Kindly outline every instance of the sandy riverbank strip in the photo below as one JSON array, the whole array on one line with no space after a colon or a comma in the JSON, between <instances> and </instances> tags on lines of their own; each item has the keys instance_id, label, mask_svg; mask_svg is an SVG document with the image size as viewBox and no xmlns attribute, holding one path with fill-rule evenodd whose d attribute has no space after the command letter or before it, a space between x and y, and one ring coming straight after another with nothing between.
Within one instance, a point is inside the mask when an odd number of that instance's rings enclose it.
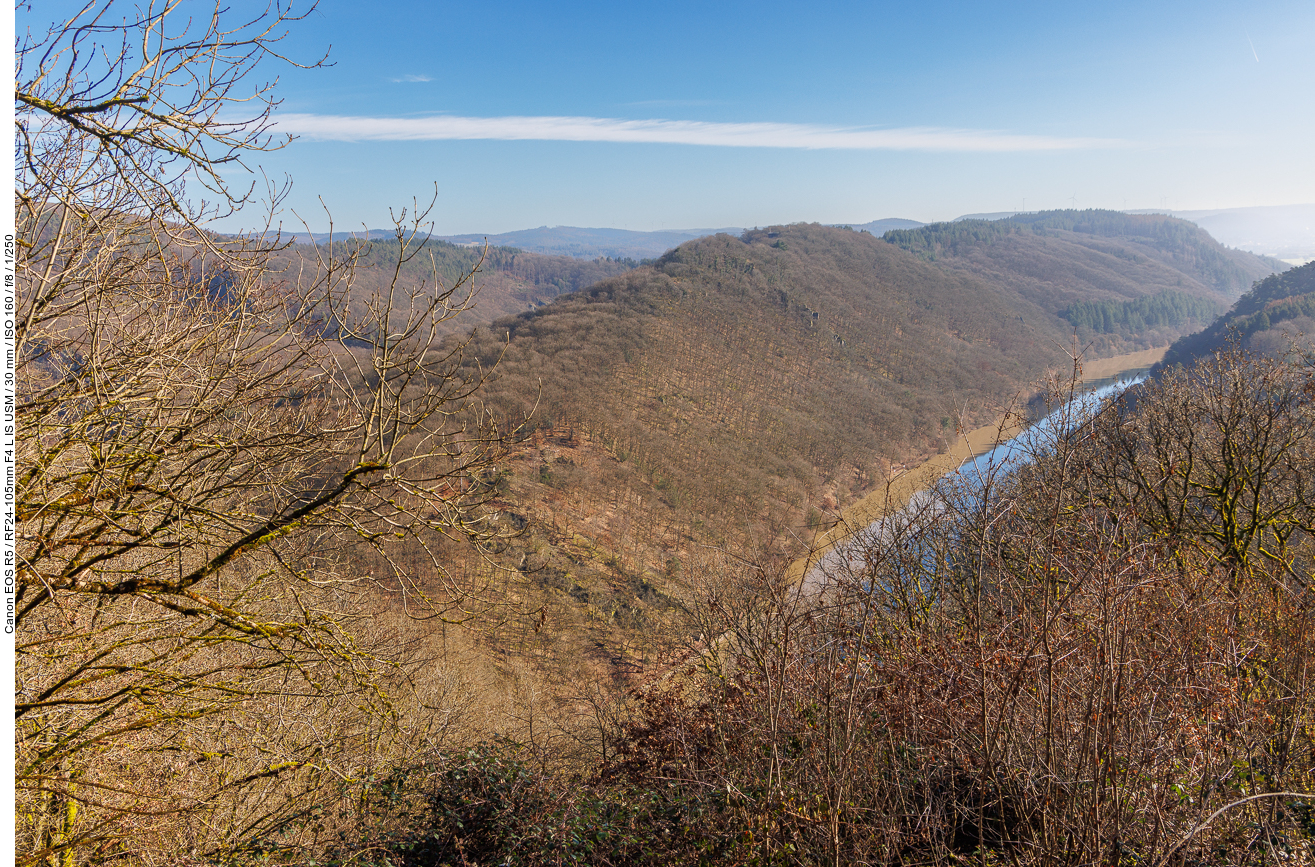
<instances>
[{"instance_id":1,"label":"sandy riverbank strip","mask_svg":"<svg viewBox=\"0 0 1315 867\"><path fill-rule=\"evenodd\" d=\"M935 481L971 458L984 453L1020 432L1022 420L1013 416L1005 416L992 423L961 435L947 452L933 456L889 480L886 485L862 498L842 511L837 523L829 529L814 536L812 555L793 563L790 572L797 579L802 578L807 569L836 545L880 518L904 508L916 492L931 486ZM1082 369L1084 380L1093 381L1116 376L1121 373L1149 368L1164 357L1168 346L1084 362Z\"/></svg>"},{"instance_id":2,"label":"sandy riverbank strip","mask_svg":"<svg viewBox=\"0 0 1315 867\"><path fill-rule=\"evenodd\" d=\"M1169 347L1154 348L1132 353L1084 362L1082 367L1084 380L1097 380L1113 377L1122 373L1150 368L1163 359Z\"/></svg>"}]
</instances>

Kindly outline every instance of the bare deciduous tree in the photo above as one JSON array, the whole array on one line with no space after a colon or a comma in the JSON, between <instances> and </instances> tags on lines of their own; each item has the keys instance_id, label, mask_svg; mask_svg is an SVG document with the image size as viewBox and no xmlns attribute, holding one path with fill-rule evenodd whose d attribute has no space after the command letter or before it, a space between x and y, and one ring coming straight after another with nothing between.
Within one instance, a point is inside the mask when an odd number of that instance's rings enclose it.
<instances>
[{"instance_id":1,"label":"bare deciduous tree","mask_svg":"<svg viewBox=\"0 0 1315 867\"><path fill-rule=\"evenodd\" d=\"M1262 863L1309 857L1315 691L1311 690L1313 536L1310 509L1312 367L1303 359L1279 362L1231 352L1144 387L1135 403L1112 405L1084 423L1057 426L1024 466L944 483L919 509L860 536L860 546L806 593L781 569L725 565L694 607L702 632L716 637L674 687L649 692L620 747L625 770L716 805L704 835L737 838L759 859L782 863L1087 864Z\"/></svg>"},{"instance_id":2,"label":"bare deciduous tree","mask_svg":"<svg viewBox=\"0 0 1315 867\"><path fill-rule=\"evenodd\" d=\"M270 136L271 86L251 83L257 62L275 56L284 27L297 17L282 3L235 27L220 5L198 19L178 0L136 6L94 3L20 44L16 89L18 182L18 693L16 697L20 863L98 861L133 851L212 857L271 847L315 833L323 793L357 779L409 702L409 725L423 727L439 708L415 683L415 656L377 625L381 599L395 598L414 616L457 616L488 601L445 569L443 545L489 543L503 532L485 507L500 440L470 400L482 377L459 373L463 344L439 342L439 326L472 302L471 273L450 284L392 285L362 298L352 292L354 257L315 254L297 274L269 271L270 236L226 238L205 231L205 220L250 202L253 189L232 187L231 167L253 152L283 144ZM399 262L415 255L425 210L399 216L394 241Z\"/></svg>"}]
</instances>

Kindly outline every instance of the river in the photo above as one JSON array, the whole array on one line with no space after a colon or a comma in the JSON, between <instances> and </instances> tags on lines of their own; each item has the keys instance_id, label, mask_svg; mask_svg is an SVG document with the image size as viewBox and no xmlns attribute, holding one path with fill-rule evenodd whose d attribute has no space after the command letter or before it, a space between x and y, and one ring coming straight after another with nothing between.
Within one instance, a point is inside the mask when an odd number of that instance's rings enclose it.
<instances>
[{"instance_id":1,"label":"river","mask_svg":"<svg viewBox=\"0 0 1315 867\"><path fill-rule=\"evenodd\" d=\"M1038 422L995 446L973 455L945 475L935 473L899 498L905 503L893 509L887 509L878 517L842 534L821 550L821 555L804 566L802 587L806 593L824 589L831 576L858 573L864 565L865 551L888 542L898 532L934 518L951 506L962 508L985 495L993 481L1050 450L1059 437L1075 429L1089 419L1108 401L1144 380L1145 370L1116 375L1076 395ZM947 498L964 498L967 502L952 503Z\"/></svg>"}]
</instances>

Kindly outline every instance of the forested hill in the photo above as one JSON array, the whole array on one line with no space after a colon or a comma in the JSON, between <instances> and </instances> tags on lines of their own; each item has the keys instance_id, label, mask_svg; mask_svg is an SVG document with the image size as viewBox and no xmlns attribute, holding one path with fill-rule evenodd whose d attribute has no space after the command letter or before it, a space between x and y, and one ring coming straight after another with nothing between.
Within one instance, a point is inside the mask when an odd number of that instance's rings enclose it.
<instances>
[{"instance_id":1,"label":"forested hill","mask_svg":"<svg viewBox=\"0 0 1315 867\"><path fill-rule=\"evenodd\" d=\"M1040 318L1070 331L1076 327L1084 341L1096 340L1095 352L1112 353L1137 346L1161 345L1205 325L1256 280L1282 268L1282 263L1221 246L1193 224L1161 215L1129 215L1105 211L1062 211L1020 215L1000 221L964 220L886 232L884 239L939 269L991 283L1039 308ZM543 305L561 294L577 290L640 265L633 258L546 255L506 246L490 246L474 282L479 289L475 307L446 323L449 330L460 331ZM293 245L274 257L273 266L295 271L305 259L357 250L353 295L361 300L393 279L398 246L381 231L382 240ZM434 272L448 285L475 266L485 250L431 238L418 241L400 275L401 285L417 285Z\"/></svg>"},{"instance_id":2,"label":"forested hill","mask_svg":"<svg viewBox=\"0 0 1315 867\"><path fill-rule=\"evenodd\" d=\"M868 234L814 225L798 225L690 241L647 265L480 330L475 356L484 366L503 356L485 400L504 418L520 418L537 406L531 426L586 432L628 461L681 510L731 524L769 516L790 523L825 490L856 493L884 479L890 464L946 446L963 411L970 423L986 419L1063 357L1064 328L1053 316L1004 289L963 274L948 273Z\"/></svg>"},{"instance_id":3,"label":"forested hill","mask_svg":"<svg viewBox=\"0 0 1315 867\"><path fill-rule=\"evenodd\" d=\"M1131 215L1110 211L1069 211L1023 214L996 221L965 220L885 233L885 240L945 269L975 274L1009 288L1077 328L1083 338L1100 338L1114 350L1120 340L1138 345L1164 342L1203 325L1256 281L1283 268L1283 263L1222 246L1192 223L1161 215Z\"/></svg>"},{"instance_id":4,"label":"forested hill","mask_svg":"<svg viewBox=\"0 0 1315 867\"><path fill-rule=\"evenodd\" d=\"M1310 347L1315 336L1315 261L1268 277L1258 283L1238 300L1229 311L1200 332L1183 337L1173 344L1162 363L1163 367L1185 364L1223 348L1230 339L1256 350L1280 354L1294 343Z\"/></svg>"},{"instance_id":5,"label":"forested hill","mask_svg":"<svg viewBox=\"0 0 1315 867\"><path fill-rule=\"evenodd\" d=\"M1223 297L1191 276L1150 256L1170 254L1145 244L1057 228L1015 226L947 253L947 238L931 235L939 246L914 252L863 232L812 225L794 225L691 240L654 261L477 329L463 356L472 377L493 371L479 400L518 441L490 483L522 532L497 555L501 575L525 575L522 602L554 624L541 641L543 661L572 671L585 660L603 670L648 658L652 625L670 616L682 582L697 574L711 549L760 558L764 551L795 556L829 517L956 438L957 427L984 424L1051 370L1066 371L1073 325L1055 312L1084 304L1086 314L1125 332L1102 334L1106 351L1140 339L1162 344L1192 324L1147 324L1197 302L1224 305ZM965 263L979 250L1012 245L1031 256L1006 257L978 276ZM1164 288L1174 288L1181 305L1163 311ZM1038 262L1051 270L1041 279L1023 266Z\"/></svg>"}]
</instances>

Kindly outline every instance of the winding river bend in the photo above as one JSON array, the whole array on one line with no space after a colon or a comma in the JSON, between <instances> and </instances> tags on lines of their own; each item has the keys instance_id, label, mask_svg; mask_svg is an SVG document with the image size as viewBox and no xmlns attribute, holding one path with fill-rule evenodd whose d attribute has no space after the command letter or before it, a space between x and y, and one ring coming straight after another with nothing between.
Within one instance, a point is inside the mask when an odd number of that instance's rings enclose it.
<instances>
[{"instance_id":1,"label":"winding river bend","mask_svg":"<svg viewBox=\"0 0 1315 867\"><path fill-rule=\"evenodd\" d=\"M887 490L887 502L907 499L902 506L883 510L879 516L823 541L823 553L804 567L802 585L805 592L822 590L833 576L858 573L865 562L865 550L890 540L896 533L942 513L948 506L946 495L973 500L981 498L992 480L1008 474L1049 450L1059 437L1075 429L1089 419L1108 401L1145 379L1145 370L1124 372L1074 396L1041 420L1004 441L973 455L943 476L936 469L920 478L907 479L904 495Z\"/></svg>"}]
</instances>

